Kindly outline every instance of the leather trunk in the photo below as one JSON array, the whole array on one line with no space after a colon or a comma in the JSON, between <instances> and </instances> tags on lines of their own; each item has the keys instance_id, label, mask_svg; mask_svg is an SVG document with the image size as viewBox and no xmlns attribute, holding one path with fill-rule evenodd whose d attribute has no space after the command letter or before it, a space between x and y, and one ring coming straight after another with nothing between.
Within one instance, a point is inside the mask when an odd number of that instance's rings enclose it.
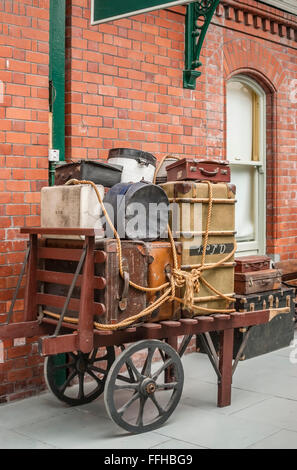
<instances>
[{"instance_id":1,"label":"leather trunk","mask_svg":"<svg viewBox=\"0 0 297 470\"><path fill-rule=\"evenodd\" d=\"M207 180L213 182L222 182L229 183L231 179L231 175L230 171L229 162L222 160L187 159L185 158L166 167L167 175L167 181L182 181L191 180L200 181Z\"/></svg>"},{"instance_id":2,"label":"leather trunk","mask_svg":"<svg viewBox=\"0 0 297 470\"><path fill-rule=\"evenodd\" d=\"M209 197L208 185L204 182L186 182L165 183L161 185L168 197L172 207L170 224L176 240L182 242L182 269L189 271L200 265L202 261L203 245L207 224ZM213 206L205 263L209 266L222 260L233 251L235 242L235 194L236 190L234 185L223 183L212 184L213 196ZM232 297L234 293L234 256L233 256L219 267L207 270L202 274L206 281L223 294ZM233 308L233 304L220 297L200 282L200 291L196 294L194 303L200 307L213 310L208 313L215 313L227 309ZM204 315L208 312L195 310L191 312L183 310L183 316ZM184 296L184 287L180 293ZM172 206L175 202L177 207Z\"/></svg>"},{"instance_id":3,"label":"leather trunk","mask_svg":"<svg viewBox=\"0 0 297 470\"><path fill-rule=\"evenodd\" d=\"M265 270L243 273L235 273L235 294L250 294L259 292L263 292L271 290L279 289L281 287L282 279L282 273L280 270L270 269Z\"/></svg>"},{"instance_id":4,"label":"leather trunk","mask_svg":"<svg viewBox=\"0 0 297 470\"><path fill-rule=\"evenodd\" d=\"M119 260L117 250L117 244L115 239L103 239L95 243L95 251L103 251L107 254L105 263L100 263L94 265L94 275L103 278L104 288L94 288L94 302L105 304L106 312L102 315L98 316L94 319L101 323L116 323L133 315L140 313L147 305L146 293L131 287L125 290L125 284L119 273ZM130 279L141 286L147 286L149 258L149 254L145 243L140 241L122 241L123 267L129 274ZM50 259L41 260L40 269L45 269L53 272L74 273L78 263L73 261ZM81 248L84 242L77 240L46 239L42 241L43 246L68 249L75 248ZM69 286L56 283L43 282L39 287L43 293L66 297L68 292ZM75 287L71 298L80 299L80 287ZM46 309L58 313L62 312L62 308L55 308L52 306L45 306ZM67 310L67 316L78 317L78 311L71 311Z\"/></svg>"}]
</instances>

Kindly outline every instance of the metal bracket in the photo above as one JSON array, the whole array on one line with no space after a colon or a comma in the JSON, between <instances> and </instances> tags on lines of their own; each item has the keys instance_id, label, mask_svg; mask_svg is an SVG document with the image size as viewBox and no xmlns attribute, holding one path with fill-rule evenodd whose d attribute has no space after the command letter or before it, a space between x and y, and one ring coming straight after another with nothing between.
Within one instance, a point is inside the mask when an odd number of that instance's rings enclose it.
<instances>
[{"instance_id":1,"label":"metal bracket","mask_svg":"<svg viewBox=\"0 0 297 470\"><path fill-rule=\"evenodd\" d=\"M189 89L195 89L196 84L196 80L201 74L201 72L195 69L199 68L202 64L199 59L203 43L210 23L220 0L200 0L194 3L190 3L187 7L185 31L185 69L183 72L183 87Z\"/></svg>"}]
</instances>

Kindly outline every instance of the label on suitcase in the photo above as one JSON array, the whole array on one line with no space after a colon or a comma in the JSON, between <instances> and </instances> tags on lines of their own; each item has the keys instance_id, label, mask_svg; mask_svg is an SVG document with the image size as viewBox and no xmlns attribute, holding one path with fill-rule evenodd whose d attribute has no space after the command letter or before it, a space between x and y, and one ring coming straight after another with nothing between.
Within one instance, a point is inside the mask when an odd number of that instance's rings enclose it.
<instances>
[{"instance_id":1,"label":"label on suitcase","mask_svg":"<svg viewBox=\"0 0 297 470\"><path fill-rule=\"evenodd\" d=\"M207 180L213 182L222 182L229 183L231 179L230 167L228 161L218 160L210 160L188 159L183 159L166 167L167 175L167 181L180 181L191 180L200 181Z\"/></svg>"},{"instance_id":2,"label":"label on suitcase","mask_svg":"<svg viewBox=\"0 0 297 470\"><path fill-rule=\"evenodd\" d=\"M249 294L266 291L278 289L281 287L282 279L282 274L280 270L270 269L267 270L250 272L246 273L235 273L235 294Z\"/></svg>"},{"instance_id":3,"label":"label on suitcase","mask_svg":"<svg viewBox=\"0 0 297 470\"><path fill-rule=\"evenodd\" d=\"M267 256L242 256L244 257L239 257L235 258L236 265L235 268L235 273L241 273L259 271L267 269L271 269L270 268L271 259Z\"/></svg>"}]
</instances>

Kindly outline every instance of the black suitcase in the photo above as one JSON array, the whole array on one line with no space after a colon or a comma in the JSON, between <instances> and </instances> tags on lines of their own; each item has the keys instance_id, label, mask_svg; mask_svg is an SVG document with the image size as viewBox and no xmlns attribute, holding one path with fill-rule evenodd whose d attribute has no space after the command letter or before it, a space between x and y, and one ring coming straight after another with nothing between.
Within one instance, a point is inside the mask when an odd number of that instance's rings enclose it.
<instances>
[{"instance_id":1,"label":"black suitcase","mask_svg":"<svg viewBox=\"0 0 297 470\"><path fill-rule=\"evenodd\" d=\"M234 336L234 343L233 358L235 359L244 340L247 333L246 345L239 359L244 360L268 353L289 346L294 337L295 321L295 306L294 302L295 296L295 289L291 288L283 287L281 289L254 294L246 295L236 295L235 309L240 312L257 310L270 309L273 317L269 323L264 324L251 327L249 331L245 328L235 329ZM218 350L219 338L218 332L214 332L210 334L216 350ZM205 352L201 339L197 335L197 347L200 352Z\"/></svg>"}]
</instances>

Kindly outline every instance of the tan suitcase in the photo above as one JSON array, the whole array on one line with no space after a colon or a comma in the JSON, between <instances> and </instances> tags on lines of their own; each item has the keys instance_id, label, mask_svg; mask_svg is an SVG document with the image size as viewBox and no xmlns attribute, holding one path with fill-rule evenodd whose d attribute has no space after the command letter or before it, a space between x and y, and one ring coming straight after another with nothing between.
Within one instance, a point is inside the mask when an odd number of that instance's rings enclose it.
<instances>
[{"instance_id":1,"label":"tan suitcase","mask_svg":"<svg viewBox=\"0 0 297 470\"><path fill-rule=\"evenodd\" d=\"M209 201L209 188L207 182L170 182L161 185L168 197L171 204L176 203L171 212L172 216L170 222L175 238L182 243L182 269L190 271L202 264L203 245L207 224ZM230 257L223 264L218 267L204 271L203 278L216 290L228 297L232 297L234 293L234 254L230 256L234 250L235 246L235 186L227 183L210 183L212 190L212 213L209 230L205 261L205 265L209 266L222 261L225 257ZM191 312L184 310L184 316L202 315L233 309L233 303L226 300L200 282L200 291L195 296L194 305L201 307ZM182 295L185 293L183 288Z\"/></svg>"},{"instance_id":2,"label":"tan suitcase","mask_svg":"<svg viewBox=\"0 0 297 470\"><path fill-rule=\"evenodd\" d=\"M174 264L173 259L172 247L170 242L157 241L149 243L146 243L147 250L149 255L148 278L148 287L157 287L167 282L168 282ZM163 320L176 319L180 318L181 308L181 303L174 301L165 303L151 313L149 321L157 322ZM147 293L148 306L149 305L156 301L163 292ZM181 262L181 244L176 242L176 248L179 266ZM180 298L180 290L176 288L176 296Z\"/></svg>"}]
</instances>

